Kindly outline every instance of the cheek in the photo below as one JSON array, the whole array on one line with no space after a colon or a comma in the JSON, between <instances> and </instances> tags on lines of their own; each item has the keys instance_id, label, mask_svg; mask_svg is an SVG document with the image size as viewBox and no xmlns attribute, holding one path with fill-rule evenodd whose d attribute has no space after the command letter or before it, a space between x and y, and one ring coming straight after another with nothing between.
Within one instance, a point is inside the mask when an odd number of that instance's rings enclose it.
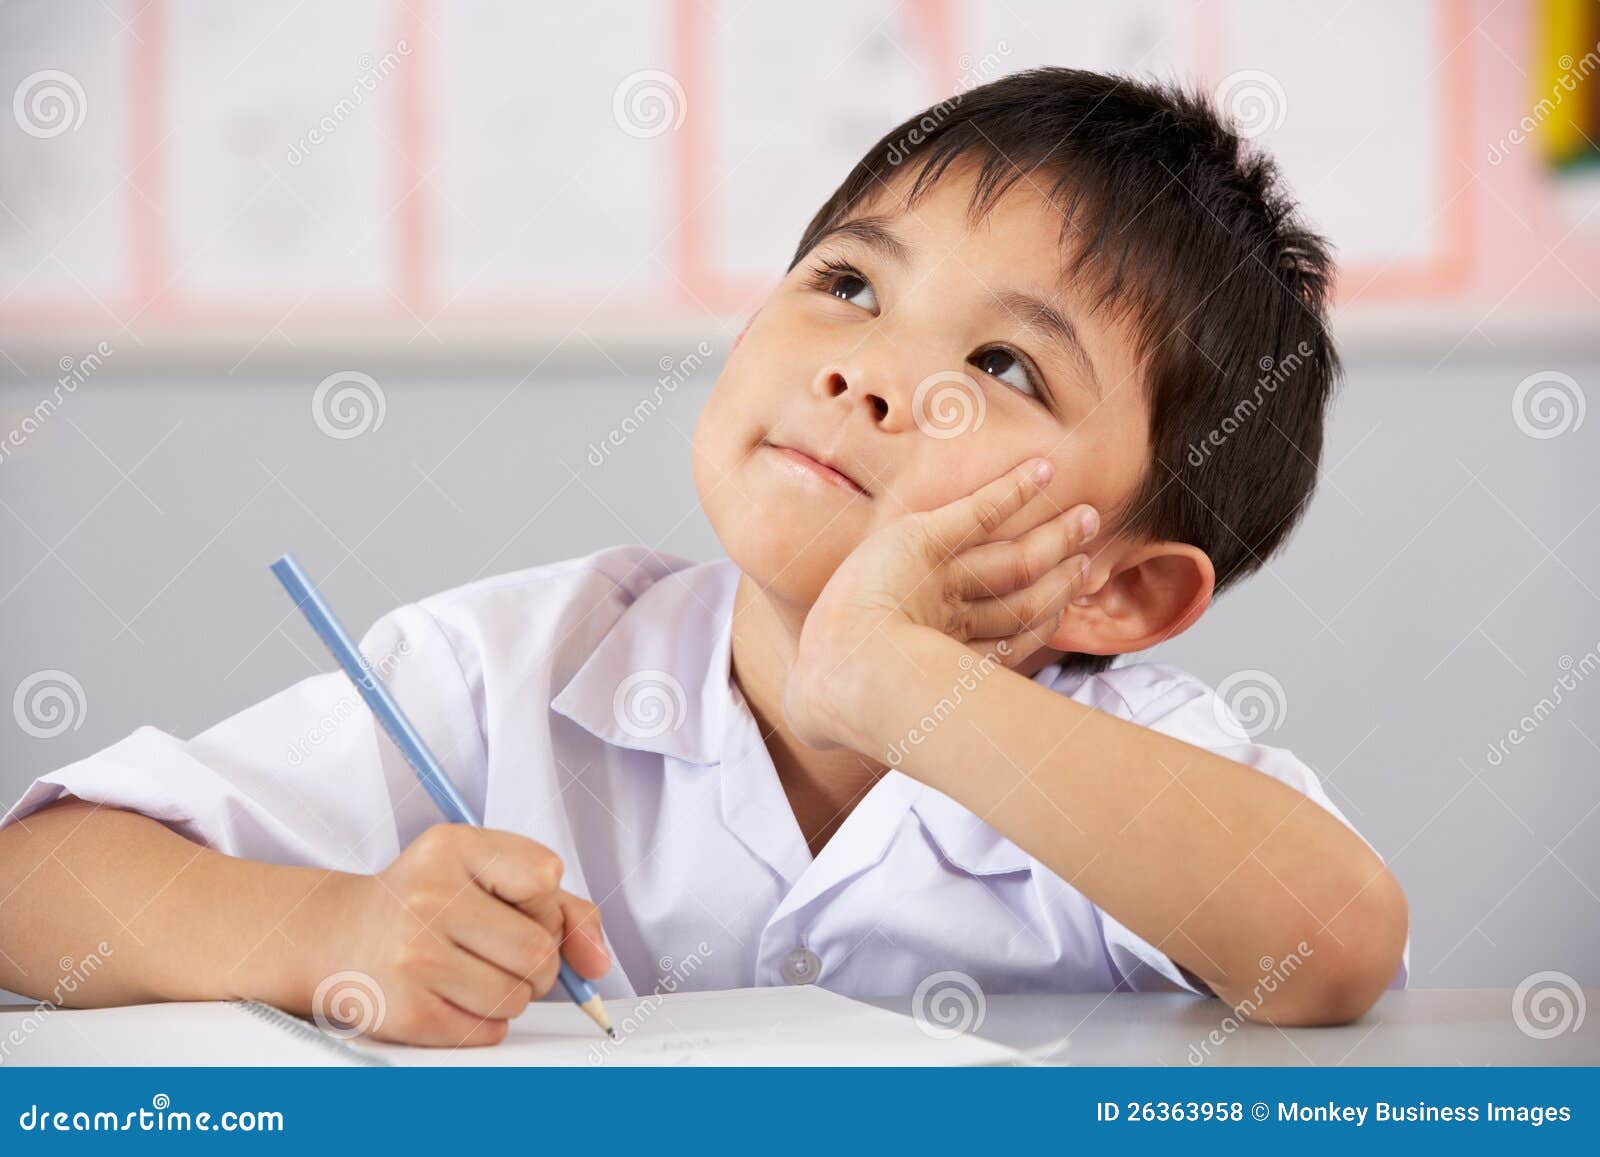
<instances>
[{"instance_id":1,"label":"cheek","mask_svg":"<svg viewBox=\"0 0 1600 1157\"><path fill-rule=\"evenodd\" d=\"M732 467L735 459L748 442L756 421L755 416L763 410L761 401L750 388L740 359L730 358L712 388L697 417L692 437L697 472L709 465L724 470Z\"/></svg>"},{"instance_id":2,"label":"cheek","mask_svg":"<svg viewBox=\"0 0 1600 1157\"><path fill-rule=\"evenodd\" d=\"M922 512L940 507L971 493L1000 472L998 468L990 473L984 465L958 459L939 469L908 480L904 486L897 488L897 495L907 512Z\"/></svg>"},{"instance_id":3,"label":"cheek","mask_svg":"<svg viewBox=\"0 0 1600 1157\"><path fill-rule=\"evenodd\" d=\"M919 512L934 509L964 497L993 481L1030 456L1049 456L1055 466L1058 482L1065 468L1064 455L1059 447L1052 454L1048 443L1032 446L1007 442L1003 447L994 443L979 445L975 438L958 437L943 441L927 440L922 454L913 467L905 472L895 494L908 511Z\"/></svg>"},{"instance_id":4,"label":"cheek","mask_svg":"<svg viewBox=\"0 0 1600 1157\"><path fill-rule=\"evenodd\" d=\"M749 433L734 383L725 370L698 414L691 438L691 471L700 503L709 518L719 509L726 507L737 494L738 473L748 452Z\"/></svg>"},{"instance_id":5,"label":"cheek","mask_svg":"<svg viewBox=\"0 0 1600 1157\"><path fill-rule=\"evenodd\" d=\"M752 420L742 399L719 387L698 418L694 432L692 473L701 508L723 550L746 575L778 599L801 607L810 605L839 564L865 533L862 516L841 511L835 502L821 500L752 456L751 440L760 433L760 423Z\"/></svg>"},{"instance_id":6,"label":"cheek","mask_svg":"<svg viewBox=\"0 0 1600 1157\"><path fill-rule=\"evenodd\" d=\"M1053 437L1010 440L1003 447L967 445L959 438L941 444L909 473L896 495L907 511L927 511L968 496L1031 457L1046 457L1052 464L1055 473L1045 490L1042 504L1030 508L1000 527L1001 538L1017 535L1042 521L1043 511L1061 512L1081 503L1089 503L1102 512L1124 501L1143 473L1134 447L1112 446L1071 434L1064 437L1052 431Z\"/></svg>"},{"instance_id":7,"label":"cheek","mask_svg":"<svg viewBox=\"0 0 1600 1157\"><path fill-rule=\"evenodd\" d=\"M691 473L702 510L714 525L737 493L735 489L737 478L729 476L738 472L741 456L739 410L729 374L725 370L700 410L691 437ZM729 510L727 517L736 516Z\"/></svg>"}]
</instances>

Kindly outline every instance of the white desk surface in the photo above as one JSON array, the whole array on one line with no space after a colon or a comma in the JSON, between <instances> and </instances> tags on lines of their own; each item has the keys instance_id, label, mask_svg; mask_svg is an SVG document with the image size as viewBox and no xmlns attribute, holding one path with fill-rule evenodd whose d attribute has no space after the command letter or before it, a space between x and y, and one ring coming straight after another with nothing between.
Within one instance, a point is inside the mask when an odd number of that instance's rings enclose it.
<instances>
[{"instance_id":1,"label":"white desk surface","mask_svg":"<svg viewBox=\"0 0 1600 1157\"><path fill-rule=\"evenodd\" d=\"M1592 1009L1579 1026L1542 1040L1523 1032L1513 1015L1512 989L1418 989L1388 993L1361 1019L1346 1026L1290 1029L1247 1023L1230 1032L1223 1023L1231 1011L1219 1002L1181 994L1138 994L988 997L978 1034L1022 1050L1045 1050L1056 1041L1066 1041L1058 1051L1039 1051L1037 1058L1078 1066L1131 1065L1195 1066L1395 1066L1461 1065L1546 1066L1600 1065L1600 989L1582 990ZM911 1009L906 999L879 999L871 1002L904 1013Z\"/></svg>"},{"instance_id":2,"label":"white desk surface","mask_svg":"<svg viewBox=\"0 0 1600 1157\"><path fill-rule=\"evenodd\" d=\"M1230 1032L1224 1022L1230 1011L1219 1002L1181 994L1136 994L1063 996L989 996L975 1030L982 1036L1025 1051L1042 1061L1080 1066L1118 1065L1221 1066L1600 1065L1600 989L1583 989L1585 1002L1595 1006L1592 1016L1545 1040L1522 1030L1513 1014L1511 989L1417 990L1387 993L1367 1015L1351 1025L1328 1028L1282 1028L1247 1023ZM880 998L869 1002L904 1014L911 1009L907 998ZM33 1005L0 1007L0 1035L5 1034L7 1017L24 1015Z\"/></svg>"}]
</instances>

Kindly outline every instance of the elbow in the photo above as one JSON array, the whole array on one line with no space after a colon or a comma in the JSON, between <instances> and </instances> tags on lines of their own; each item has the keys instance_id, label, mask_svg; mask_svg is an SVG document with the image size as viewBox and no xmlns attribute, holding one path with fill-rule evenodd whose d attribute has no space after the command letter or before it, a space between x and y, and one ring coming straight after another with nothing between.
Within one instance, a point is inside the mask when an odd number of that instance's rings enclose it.
<instances>
[{"instance_id":1,"label":"elbow","mask_svg":"<svg viewBox=\"0 0 1600 1157\"><path fill-rule=\"evenodd\" d=\"M1373 1006L1393 980L1402 963L1408 932L1408 907L1403 893L1391 874L1380 866L1378 874L1370 878L1337 913L1320 924L1308 915L1296 931L1283 930L1295 939L1295 948L1277 958L1270 973L1257 979L1255 988L1238 1001L1228 985L1216 991L1246 1019L1282 1026L1333 1026L1357 1020Z\"/></svg>"},{"instance_id":2,"label":"elbow","mask_svg":"<svg viewBox=\"0 0 1600 1157\"><path fill-rule=\"evenodd\" d=\"M1359 891L1354 899L1325 927L1305 937L1306 956L1305 985L1289 984L1291 1001L1270 1018L1278 1024L1335 1025L1351 1022L1365 1014L1389 986L1401 965L1408 934L1409 916L1407 901L1397 881L1385 868Z\"/></svg>"}]
</instances>

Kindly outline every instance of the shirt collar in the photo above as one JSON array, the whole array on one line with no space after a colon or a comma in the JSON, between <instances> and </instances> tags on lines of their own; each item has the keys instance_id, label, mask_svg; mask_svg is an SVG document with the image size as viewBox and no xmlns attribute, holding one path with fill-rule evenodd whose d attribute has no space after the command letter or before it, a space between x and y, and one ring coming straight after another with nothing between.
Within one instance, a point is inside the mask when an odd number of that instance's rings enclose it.
<instances>
[{"instance_id":1,"label":"shirt collar","mask_svg":"<svg viewBox=\"0 0 1600 1157\"><path fill-rule=\"evenodd\" d=\"M666 573L645 590L624 611L563 688L551 699L551 708L614 746L662 754L697 765L720 762L725 720L732 698L730 649L733 603L740 571L726 558Z\"/></svg>"},{"instance_id":2,"label":"shirt collar","mask_svg":"<svg viewBox=\"0 0 1600 1157\"><path fill-rule=\"evenodd\" d=\"M923 826L937 847L941 857L954 866L971 875L984 876L1031 870L1032 859L1020 848L960 804L932 787L924 786L912 806Z\"/></svg>"},{"instance_id":3,"label":"shirt collar","mask_svg":"<svg viewBox=\"0 0 1600 1157\"><path fill-rule=\"evenodd\" d=\"M740 574L731 560L725 558L668 573L651 585L626 609L551 703L551 708L612 745L669 756L688 763L703 765L721 763L729 713L735 709L730 660L733 603ZM968 874L983 876L1030 870L1032 861L1025 852L952 799L931 787L917 785L910 804L944 860ZM1035 680L1055 687L1058 669L1050 667L1035 675Z\"/></svg>"}]
</instances>

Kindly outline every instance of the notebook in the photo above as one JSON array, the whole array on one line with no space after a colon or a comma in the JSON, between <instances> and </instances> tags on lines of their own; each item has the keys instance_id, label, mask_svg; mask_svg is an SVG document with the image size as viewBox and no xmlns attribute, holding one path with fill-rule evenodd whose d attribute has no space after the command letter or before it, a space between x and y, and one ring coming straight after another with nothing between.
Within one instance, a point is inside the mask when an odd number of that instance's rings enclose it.
<instances>
[{"instance_id":1,"label":"notebook","mask_svg":"<svg viewBox=\"0 0 1600 1157\"><path fill-rule=\"evenodd\" d=\"M507 1038L498 1047L449 1049L402 1046L361 1038L341 1039L304 1020L256 1002L145 1005L111 1009L10 1012L0 1015L0 1034L15 1026L23 1039L8 1051L0 1065L233 1065L252 1066L375 1065L638 1066L993 1065L1025 1062L1021 1053L970 1034L946 1035L945 1029L810 986L683 993L606 1000L621 1040L607 1039L576 1007L565 1001L537 1002L513 1022ZM31 1029L12 1018L32 1020Z\"/></svg>"}]
</instances>

